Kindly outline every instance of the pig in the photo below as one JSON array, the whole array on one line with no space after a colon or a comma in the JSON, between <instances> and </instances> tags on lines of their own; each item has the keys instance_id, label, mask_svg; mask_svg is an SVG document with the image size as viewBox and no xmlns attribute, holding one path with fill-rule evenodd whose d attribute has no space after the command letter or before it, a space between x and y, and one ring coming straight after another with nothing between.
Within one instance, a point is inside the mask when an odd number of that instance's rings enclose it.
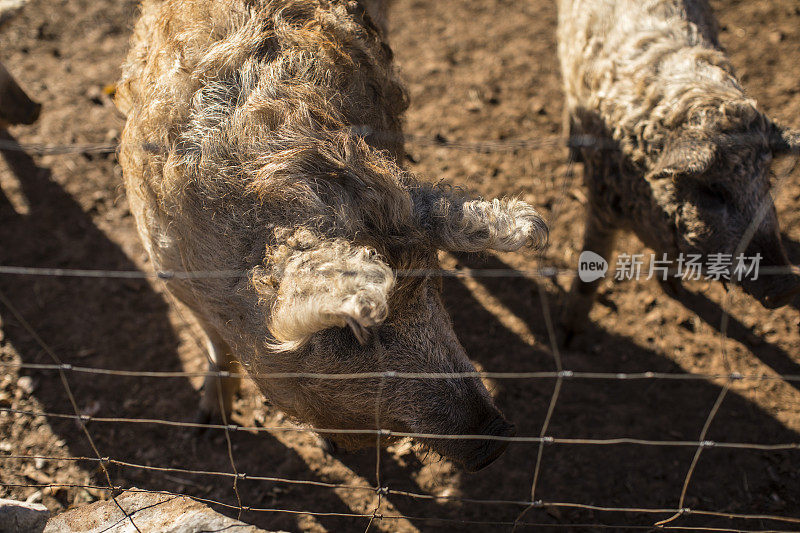
<instances>
[{"instance_id":1,"label":"pig","mask_svg":"<svg viewBox=\"0 0 800 533\"><path fill-rule=\"evenodd\" d=\"M800 289L800 279L789 269L770 192L770 167L773 156L798 151L799 133L781 127L761 113L736 79L732 65L720 45L716 21L707 0L560 0L558 7L558 50L565 92L565 129L572 141L571 156L584 164L584 183L588 191L584 248L609 259L617 230L630 230L661 259L663 253L674 262L680 254L744 253L746 257L762 256L760 266L786 267L784 274L744 278L740 286L768 309L786 304ZM575 279L561 319L567 338L579 330L587 320L600 279L587 284ZM673 289L680 289L673 277Z\"/></svg>"},{"instance_id":2,"label":"pig","mask_svg":"<svg viewBox=\"0 0 800 533\"><path fill-rule=\"evenodd\" d=\"M348 379L270 378L269 373L348 374L370 372L450 373L475 371L442 304L437 250L475 252L544 246L548 229L534 207L515 199L473 199L460 189L423 182L399 166L404 157L401 121L409 100L392 66L392 53L369 11L379 3L329 0L146 0L134 31L130 50L117 91L117 105L127 116L119 153L128 199L143 243L156 270L199 273L167 277L167 289L193 312L207 334L215 369L228 370L240 363L272 405L299 421L317 428L509 437L515 433L478 378L406 379L396 377ZM423 438L419 442L472 472L489 464L505 450L507 440ZM200 414L229 417L236 379L207 380ZM375 445L375 434L324 433L346 449ZM212 275L233 271L243 275Z\"/></svg>"},{"instance_id":3,"label":"pig","mask_svg":"<svg viewBox=\"0 0 800 533\"><path fill-rule=\"evenodd\" d=\"M29 125L34 123L38 119L41 109L41 104L33 101L23 90L16 81L2 64L0 64L0 129L7 129L9 126L21 124Z\"/></svg>"}]
</instances>

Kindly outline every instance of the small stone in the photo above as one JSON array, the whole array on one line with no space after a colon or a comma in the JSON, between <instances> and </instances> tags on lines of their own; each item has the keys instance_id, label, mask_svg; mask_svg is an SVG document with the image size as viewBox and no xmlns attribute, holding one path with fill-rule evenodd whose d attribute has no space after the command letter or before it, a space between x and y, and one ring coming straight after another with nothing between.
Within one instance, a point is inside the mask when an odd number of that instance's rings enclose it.
<instances>
[{"instance_id":1,"label":"small stone","mask_svg":"<svg viewBox=\"0 0 800 533\"><path fill-rule=\"evenodd\" d=\"M22 376L17 381L17 385L19 389L23 391L27 395L32 394L35 388L35 385L32 378L28 376Z\"/></svg>"},{"instance_id":2,"label":"small stone","mask_svg":"<svg viewBox=\"0 0 800 533\"><path fill-rule=\"evenodd\" d=\"M534 113L538 115L547 115L547 110L546 106L544 102L540 100L535 100L530 103L530 110Z\"/></svg>"},{"instance_id":3,"label":"small stone","mask_svg":"<svg viewBox=\"0 0 800 533\"><path fill-rule=\"evenodd\" d=\"M783 505L784 503L783 499L781 498L780 497L777 493L773 492L771 495L771 499L776 503L780 505Z\"/></svg>"},{"instance_id":4,"label":"small stone","mask_svg":"<svg viewBox=\"0 0 800 533\"><path fill-rule=\"evenodd\" d=\"M25 476L39 484L47 485L53 482L53 479L45 473L35 469L29 467L25 472Z\"/></svg>"},{"instance_id":5,"label":"small stone","mask_svg":"<svg viewBox=\"0 0 800 533\"><path fill-rule=\"evenodd\" d=\"M12 500L0 499L0 531L17 532L40 533L43 531L50 514L45 506L37 503L29 503Z\"/></svg>"},{"instance_id":6,"label":"small stone","mask_svg":"<svg viewBox=\"0 0 800 533\"><path fill-rule=\"evenodd\" d=\"M778 30L777 30L770 32L768 36L770 42L774 44L777 44L781 42L785 39L785 35L782 31Z\"/></svg>"},{"instance_id":7,"label":"small stone","mask_svg":"<svg viewBox=\"0 0 800 533\"><path fill-rule=\"evenodd\" d=\"M81 409L80 413L85 416L92 417L96 415L100 411L102 407L100 401L95 401Z\"/></svg>"}]
</instances>

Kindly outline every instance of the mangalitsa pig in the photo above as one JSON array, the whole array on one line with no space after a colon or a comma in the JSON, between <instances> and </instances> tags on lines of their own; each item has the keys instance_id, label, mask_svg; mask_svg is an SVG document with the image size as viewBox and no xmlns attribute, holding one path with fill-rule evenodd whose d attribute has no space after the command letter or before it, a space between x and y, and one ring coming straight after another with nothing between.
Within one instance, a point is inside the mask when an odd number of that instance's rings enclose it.
<instances>
[{"instance_id":1,"label":"mangalitsa pig","mask_svg":"<svg viewBox=\"0 0 800 533\"><path fill-rule=\"evenodd\" d=\"M662 259L664 253L675 266L681 254L701 255L705 264L713 260L712 253L736 270L739 253L747 270L760 254L759 268L771 267L779 273L731 277L769 309L786 304L800 289L800 280L790 267L781 240L778 222L770 193L770 168L774 156L798 151L800 134L779 126L763 114L739 84L730 61L720 46L716 21L707 0L559 0L558 47L566 98L566 127L571 139L573 157L584 163L584 182L589 192L584 247L610 260L616 230L631 230ZM576 278L563 318L569 334L586 321L599 280L586 284Z\"/></svg>"},{"instance_id":2,"label":"mangalitsa pig","mask_svg":"<svg viewBox=\"0 0 800 533\"><path fill-rule=\"evenodd\" d=\"M542 246L546 239L546 226L532 206L517 200L472 200L458 190L421 183L398 165L404 156L401 120L408 99L393 70L392 53L369 11L381 3L329 0L145 0L118 90L118 105L127 116L120 155L129 201L144 244L157 270L187 272L244 272L241 276L175 276L167 281L169 290L194 312L208 335L217 368L225 370L238 360L272 404L300 421L321 428L353 430L382 428L397 432L505 436L514 434L479 379L458 377L443 379L361 379L269 378L268 373L344 374L371 372L450 373L474 371L442 304L437 251L515 250L525 245ZM498 440L429 438L422 443L472 471L499 457L507 443ZM223 377L221 387L207 380L202 410L229 413L236 380ZM375 444L375 434L334 433L333 440L349 448Z\"/></svg>"}]
</instances>

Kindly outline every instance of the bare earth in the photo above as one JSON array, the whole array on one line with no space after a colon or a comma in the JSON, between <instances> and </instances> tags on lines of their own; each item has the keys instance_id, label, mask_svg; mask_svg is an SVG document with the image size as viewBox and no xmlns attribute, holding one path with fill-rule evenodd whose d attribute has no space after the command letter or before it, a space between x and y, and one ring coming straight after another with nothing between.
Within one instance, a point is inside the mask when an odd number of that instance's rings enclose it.
<instances>
[{"instance_id":1,"label":"bare earth","mask_svg":"<svg viewBox=\"0 0 800 533\"><path fill-rule=\"evenodd\" d=\"M412 98L406 131L430 140L438 135L449 141L551 138L559 134L562 102L554 39L556 13L553 2L494 0L397 0L390 39ZM770 313L741 292L702 282L688 284L688 295L670 298L655 281L607 282L581 339L561 356L566 370L599 372L738 373L750 376L800 375L800 303ZM39 124L10 131L22 143L68 144L116 142L124 122L103 89L116 81L136 12L135 2L116 0L34 0L0 35L0 58L45 108ZM0 265L150 271L125 200L115 155L16 155L0 159ZM172 305L157 280L83 279L3 275L0 279L1 294L62 361L83 367L163 371L204 370L205 357L198 334ZM562 146L478 153L409 142L410 168L429 179L462 184L481 195L516 194L540 208L552 226L552 244L545 253L443 258L447 268L534 269L542 264L574 269L580 249L582 204L579 166L569 167ZM381 484L392 489L448 498L382 497L381 513L408 517L373 521L372 528L385 531L510 531L508 524L463 524L455 521L512 522L525 507L514 503L462 502L457 499L529 501L538 444L514 443L494 465L473 476L400 444L381 454ZM563 383L546 435L563 438L630 438L696 442L725 380L567 380ZM463 344L481 369L506 372L549 371L555 368L543 309L558 312L571 276L562 274L553 280L533 277L446 279L445 299ZM554 444L544 446L535 499L610 507L675 508L696 448L683 446ZM41 499L54 512L108 496L106 491L49 484L108 486L96 462L18 459L5 456L96 457L75 420L0 412L0 497ZM722 35L745 86L771 116L800 128L800 8L795 0L714 2L724 29ZM691 509L800 518L799 452L709 447L701 453L683 504ZM232 454L238 473L361 486L375 485L375 451L330 456L307 431L231 431ZM91 421L87 427L101 456L141 465L231 473L224 430L199 438L192 429L159 425ZM711 441L780 444L800 442L800 380L737 380L725 397L705 437ZM192 421L199 396L197 379L125 377L67 372L66 376L83 415ZM376 492L247 479L237 482L241 506L370 516L379 502ZM115 464L108 467L114 485L178 492L239 506L231 477L143 469ZM57 371L4 369L0 375L0 408L53 413L73 413ZM553 379L493 380L498 403L523 436L539 436L556 383ZM650 525L670 514L550 507L529 510L524 521L549 525L540 529L590 531L598 528L579 524ZM294 531L363 531L365 518L248 511L241 518L264 528ZM0 362L51 363L51 359L5 302L0 305ZM800 264L800 172L794 170L776 187L776 200L790 258ZM296 427L248 388L237 402L234 421L244 426ZM797 530L800 524L688 514L672 525ZM629 235L617 245L617 252L648 253ZM728 307L727 340L722 339L723 304ZM792 167L786 160L775 165L779 175ZM236 509L217 508L235 517Z\"/></svg>"}]
</instances>

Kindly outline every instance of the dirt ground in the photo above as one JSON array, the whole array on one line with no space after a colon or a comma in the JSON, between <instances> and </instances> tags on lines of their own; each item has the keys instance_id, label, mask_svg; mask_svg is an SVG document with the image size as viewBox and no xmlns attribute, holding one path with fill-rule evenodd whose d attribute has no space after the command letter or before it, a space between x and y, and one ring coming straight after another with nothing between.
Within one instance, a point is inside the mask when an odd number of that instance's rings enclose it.
<instances>
[{"instance_id":1,"label":"dirt ground","mask_svg":"<svg viewBox=\"0 0 800 533\"><path fill-rule=\"evenodd\" d=\"M397 0L392 16L391 42L411 96L406 131L427 139L486 140L548 138L560 133L562 102L554 39L556 13L553 1L467 0ZM687 285L688 294L677 299L667 296L655 281L607 282L577 345L562 353L564 367L573 371L620 372L721 373L727 367L746 375L800 374L800 303L770 312L738 291L700 282ZM117 79L136 12L135 2L102 0L32 0L20 16L0 32L0 59L46 108L36 126L13 128L9 134L22 143L68 144L116 142L124 123L103 88ZM121 172L114 155L33 155L6 153L0 163L0 265L150 271L121 187ZM0 277L2 295L64 362L87 367L135 370L204 370L205 360L196 331L171 304L158 281L6 276ZM580 248L582 203L579 166L570 167L563 147L482 153L411 144L409 167L428 179L463 184L482 196L516 194L540 208L551 224L551 245L545 253L444 258L445 267L531 269L544 264L574 269ZM405 443L382 452L381 483L388 488L448 498L422 499L392 494L382 499L381 513L405 515L403 520L376 520L371 528L386 531L510 531L509 525L452 521L513 522L524 506L464 502L457 499L529 501L538 445L515 442L496 463L478 474L466 475L449 463L419 456ZM691 380L565 380L547 434L565 438L615 438L696 441L724 383L718 379ZM554 370L542 303L558 311L571 277L445 279L445 298L463 345L483 370L514 372ZM695 449L687 446L545 445L535 499L610 507L675 508ZM90 457L95 455L75 421L0 411L0 497L40 500L55 512L108 495L101 490L51 484L102 486L107 482L95 462L50 459L24 460L6 456ZM800 126L800 9L796 0L714 1L722 24L722 37L743 83L767 113L786 124ZM686 508L800 518L800 452L710 448L702 452L687 490ZM332 456L322 451L312 434L293 431L231 432L232 455L239 473L362 486L375 483L375 451ZM87 426L101 456L142 465L208 471L232 472L223 431L199 438L192 429L159 425L92 421ZM66 374L82 413L94 416L190 421L194 418L200 383L196 380ZM715 442L800 443L800 381L772 380L735 382L706 435ZM242 506L339 514L372 514L379 498L374 492L241 479L237 485ZM0 408L52 413L72 413L58 372L6 369L0 373ZM231 478L111 465L109 470L114 485L178 492L237 505ZM539 436L555 384L553 379L494 380L497 403L523 436ZM670 515L552 507L531 510L524 519L546 530L588 531L650 525ZM262 527L292 531L361 531L367 526L364 518L273 512L246 512L241 518ZM0 304L0 362L47 363L52 361L7 304ZM785 242L793 263L800 262L800 171L792 172L775 194ZM237 402L234 421L244 426L295 427L248 388ZM673 525L750 529L799 529L799 523L689 515ZM625 236L616 252L646 252L634 237ZM730 299L727 341L720 333L725 299Z\"/></svg>"}]
</instances>

